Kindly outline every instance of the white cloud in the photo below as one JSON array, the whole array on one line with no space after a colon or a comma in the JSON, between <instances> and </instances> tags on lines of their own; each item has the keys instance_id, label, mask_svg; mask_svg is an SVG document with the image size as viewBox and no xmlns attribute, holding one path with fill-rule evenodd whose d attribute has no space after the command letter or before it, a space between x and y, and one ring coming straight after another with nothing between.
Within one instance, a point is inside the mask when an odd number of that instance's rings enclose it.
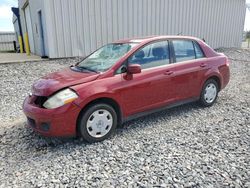
<instances>
[{"instance_id":1,"label":"white cloud","mask_svg":"<svg viewBox=\"0 0 250 188\"><path fill-rule=\"evenodd\" d=\"M13 31L13 27L12 18L13 14L11 10L11 7L6 5L0 5L0 31Z\"/></svg>"},{"instance_id":2,"label":"white cloud","mask_svg":"<svg viewBox=\"0 0 250 188\"><path fill-rule=\"evenodd\" d=\"M7 22L3 21L1 21L0 26L0 31L5 31L3 32L8 31L14 31L14 29L13 24L8 21Z\"/></svg>"},{"instance_id":3,"label":"white cloud","mask_svg":"<svg viewBox=\"0 0 250 188\"><path fill-rule=\"evenodd\" d=\"M250 31L250 11L248 10L246 10L245 24L244 29L246 31Z\"/></svg>"},{"instance_id":4,"label":"white cloud","mask_svg":"<svg viewBox=\"0 0 250 188\"><path fill-rule=\"evenodd\" d=\"M15 7L18 6L18 0L1 0L0 3L0 5L4 5L12 7L15 6Z\"/></svg>"},{"instance_id":5,"label":"white cloud","mask_svg":"<svg viewBox=\"0 0 250 188\"><path fill-rule=\"evenodd\" d=\"M11 7L10 6L2 5L0 7L0 19L12 19L12 14L13 16L11 9Z\"/></svg>"}]
</instances>

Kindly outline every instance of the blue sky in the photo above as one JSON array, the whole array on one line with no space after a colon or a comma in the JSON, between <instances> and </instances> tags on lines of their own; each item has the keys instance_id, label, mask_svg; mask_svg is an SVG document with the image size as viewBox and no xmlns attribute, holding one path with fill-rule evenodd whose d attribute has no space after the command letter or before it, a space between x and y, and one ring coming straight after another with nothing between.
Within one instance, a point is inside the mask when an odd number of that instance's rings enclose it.
<instances>
[{"instance_id":1,"label":"blue sky","mask_svg":"<svg viewBox=\"0 0 250 188\"><path fill-rule=\"evenodd\" d=\"M18 5L18 0L0 0L0 31L12 31L14 30L12 22L12 14L11 7L17 7Z\"/></svg>"},{"instance_id":2,"label":"blue sky","mask_svg":"<svg viewBox=\"0 0 250 188\"><path fill-rule=\"evenodd\" d=\"M11 7L17 7L18 5L18 0L0 0L0 31L14 31L13 25L12 22L12 14ZM245 24L244 30L250 30L250 11L248 10L247 9ZM247 3L250 3L250 0L246 0Z\"/></svg>"},{"instance_id":3,"label":"blue sky","mask_svg":"<svg viewBox=\"0 0 250 188\"><path fill-rule=\"evenodd\" d=\"M245 25L244 30L246 31L250 31L250 11L248 8L246 12ZM245 1L250 4L250 0Z\"/></svg>"}]
</instances>

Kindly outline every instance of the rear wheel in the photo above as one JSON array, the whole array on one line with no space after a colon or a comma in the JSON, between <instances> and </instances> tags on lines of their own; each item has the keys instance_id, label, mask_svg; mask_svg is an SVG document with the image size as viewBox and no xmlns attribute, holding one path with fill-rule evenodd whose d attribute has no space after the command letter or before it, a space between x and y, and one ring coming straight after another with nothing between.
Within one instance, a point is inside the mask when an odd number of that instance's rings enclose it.
<instances>
[{"instance_id":1,"label":"rear wheel","mask_svg":"<svg viewBox=\"0 0 250 188\"><path fill-rule=\"evenodd\" d=\"M79 122L78 129L80 134L86 141L91 142L95 142L102 141L110 136L117 126L117 115L115 111L110 105L104 104L95 104L91 106L82 114L82 115Z\"/></svg>"},{"instance_id":2,"label":"rear wheel","mask_svg":"<svg viewBox=\"0 0 250 188\"><path fill-rule=\"evenodd\" d=\"M204 85L201 93L200 100L199 100L202 105L208 107L208 106L212 106L216 100L218 95L219 87L218 89L218 84L214 79L210 79L206 81Z\"/></svg>"}]
</instances>

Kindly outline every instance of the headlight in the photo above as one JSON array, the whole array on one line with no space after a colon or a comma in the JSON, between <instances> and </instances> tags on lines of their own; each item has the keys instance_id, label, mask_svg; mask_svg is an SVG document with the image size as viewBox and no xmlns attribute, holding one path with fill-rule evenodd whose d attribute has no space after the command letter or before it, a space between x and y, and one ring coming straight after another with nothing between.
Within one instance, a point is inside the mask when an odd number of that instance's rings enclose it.
<instances>
[{"instance_id":1,"label":"headlight","mask_svg":"<svg viewBox=\"0 0 250 188\"><path fill-rule=\"evenodd\" d=\"M57 108L73 101L77 98L78 98L77 94L73 91L69 89L65 89L55 94L48 99L43 105L45 108L50 109Z\"/></svg>"}]
</instances>

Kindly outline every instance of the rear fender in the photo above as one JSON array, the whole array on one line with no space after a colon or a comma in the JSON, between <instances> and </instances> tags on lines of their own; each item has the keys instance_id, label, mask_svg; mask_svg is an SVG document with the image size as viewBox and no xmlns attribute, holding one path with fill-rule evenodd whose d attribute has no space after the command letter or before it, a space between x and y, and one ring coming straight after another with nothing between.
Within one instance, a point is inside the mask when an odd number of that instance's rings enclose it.
<instances>
[{"instance_id":1,"label":"rear fender","mask_svg":"<svg viewBox=\"0 0 250 188\"><path fill-rule=\"evenodd\" d=\"M206 81L211 78L213 77L217 77L219 81L219 86L222 86L222 79L223 79L218 69L209 69L205 74L204 79L203 79L201 84L200 91L202 91L202 88ZM221 90L221 87L220 88Z\"/></svg>"}]
</instances>

